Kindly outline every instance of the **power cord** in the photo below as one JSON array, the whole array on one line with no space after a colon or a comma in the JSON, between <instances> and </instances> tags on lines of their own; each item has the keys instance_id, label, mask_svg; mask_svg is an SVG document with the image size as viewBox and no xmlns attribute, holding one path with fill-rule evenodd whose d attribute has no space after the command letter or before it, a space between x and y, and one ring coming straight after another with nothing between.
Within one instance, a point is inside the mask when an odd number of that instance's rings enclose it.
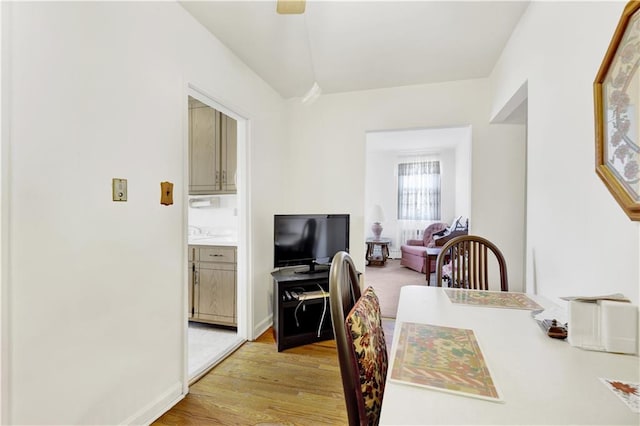
<instances>
[{"instance_id":1,"label":"power cord","mask_svg":"<svg viewBox=\"0 0 640 426\"><path fill-rule=\"evenodd\" d=\"M304 299L301 299L297 305L294 311L294 316L296 323L296 325L299 329L300 326L297 315L298 310L300 307L300 306L304 304Z\"/></svg>"},{"instance_id":2,"label":"power cord","mask_svg":"<svg viewBox=\"0 0 640 426\"><path fill-rule=\"evenodd\" d=\"M328 301L327 303L327 297L326 292L322 286L316 283L323 295L323 309L317 332L317 337L319 338L321 334L322 327L326 314ZM300 307L302 306L304 311L305 306L304 303L306 299L301 299L294 310L294 316L296 323L296 327L300 328L300 325L297 314Z\"/></svg>"},{"instance_id":3,"label":"power cord","mask_svg":"<svg viewBox=\"0 0 640 426\"><path fill-rule=\"evenodd\" d=\"M316 284L320 289L320 290L323 294L323 301L324 303L323 310L318 329L317 336L319 338L321 334L322 324L323 324L326 313L327 307L327 298L325 294L325 291L320 284Z\"/></svg>"}]
</instances>

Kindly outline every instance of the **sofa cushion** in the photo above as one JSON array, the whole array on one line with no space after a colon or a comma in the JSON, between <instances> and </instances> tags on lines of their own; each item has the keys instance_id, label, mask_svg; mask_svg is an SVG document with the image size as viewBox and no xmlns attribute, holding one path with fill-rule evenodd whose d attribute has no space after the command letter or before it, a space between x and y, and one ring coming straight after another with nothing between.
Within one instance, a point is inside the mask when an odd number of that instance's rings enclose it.
<instances>
[{"instance_id":1,"label":"sofa cushion","mask_svg":"<svg viewBox=\"0 0 640 426\"><path fill-rule=\"evenodd\" d=\"M417 256L426 257L426 248L425 246L421 246L403 245L400 250L404 253Z\"/></svg>"},{"instance_id":2,"label":"sofa cushion","mask_svg":"<svg viewBox=\"0 0 640 426\"><path fill-rule=\"evenodd\" d=\"M423 237L424 245L426 247L435 247L435 242L433 239L433 234L441 231L447 228L448 224L441 222L437 222L430 225L425 229Z\"/></svg>"}]
</instances>

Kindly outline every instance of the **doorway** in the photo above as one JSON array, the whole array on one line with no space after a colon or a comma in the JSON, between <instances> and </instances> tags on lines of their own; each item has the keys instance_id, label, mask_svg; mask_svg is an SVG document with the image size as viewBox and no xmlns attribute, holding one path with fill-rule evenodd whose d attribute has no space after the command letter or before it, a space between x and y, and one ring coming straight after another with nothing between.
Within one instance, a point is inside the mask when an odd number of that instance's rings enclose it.
<instances>
[{"instance_id":1,"label":"doorway","mask_svg":"<svg viewBox=\"0 0 640 426\"><path fill-rule=\"evenodd\" d=\"M249 312L248 253L248 201L247 132L248 120L240 114L226 107L201 90L189 85L187 92L187 135L184 152L185 178L183 228L185 232L186 271L185 275L186 315L186 326L184 343L186 382L191 385L240 346L248 337Z\"/></svg>"},{"instance_id":2,"label":"doorway","mask_svg":"<svg viewBox=\"0 0 640 426\"><path fill-rule=\"evenodd\" d=\"M529 246L528 229L528 151L528 81L524 81L489 122L493 124L500 124L512 126L520 130L511 143L521 148L521 175L513 177L521 187L521 199L514 199L513 205L521 208L521 215L514 215L514 221L518 224L512 229L518 229L522 234L522 238L513 243L513 253L520 252L520 262L510 262L509 271L509 283L518 282L522 283L520 288L515 290L536 294L538 293L535 258L535 251ZM528 258L527 253L532 254Z\"/></svg>"},{"instance_id":3,"label":"doorway","mask_svg":"<svg viewBox=\"0 0 640 426\"><path fill-rule=\"evenodd\" d=\"M368 237L374 235L371 228L373 223L380 222L383 228L382 236L391 239L389 251L392 259L400 259L400 246L408 239L421 238L420 233L433 221L409 220L398 220L398 165L410 159L419 158L438 162L441 190L440 217L439 221L449 223L457 216L471 218L471 125L458 127L414 129L367 132L366 137L364 235Z\"/></svg>"}]
</instances>

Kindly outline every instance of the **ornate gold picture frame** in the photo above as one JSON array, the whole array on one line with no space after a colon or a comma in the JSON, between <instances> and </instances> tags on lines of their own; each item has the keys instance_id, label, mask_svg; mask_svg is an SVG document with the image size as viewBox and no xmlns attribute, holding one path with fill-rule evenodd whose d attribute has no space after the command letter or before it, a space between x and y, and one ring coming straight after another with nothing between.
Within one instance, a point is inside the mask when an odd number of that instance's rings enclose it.
<instances>
[{"instance_id":1,"label":"ornate gold picture frame","mask_svg":"<svg viewBox=\"0 0 640 426\"><path fill-rule=\"evenodd\" d=\"M594 85L596 156L596 172L631 220L640 221L640 11L640 1L630 1L625 7L595 80Z\"/></svg>"}]
</instances>

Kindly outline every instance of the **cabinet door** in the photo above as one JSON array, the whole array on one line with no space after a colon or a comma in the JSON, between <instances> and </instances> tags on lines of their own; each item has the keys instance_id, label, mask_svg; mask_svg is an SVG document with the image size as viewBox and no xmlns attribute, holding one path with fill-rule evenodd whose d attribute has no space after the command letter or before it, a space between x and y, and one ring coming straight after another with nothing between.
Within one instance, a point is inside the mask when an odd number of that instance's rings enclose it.
<instances>
[{"instance_id":1,"label":"cabinet door","mask_svg":"<svg viewBox=\"0 0 640 426\"><path fill-rule=\"evenodd\" d=\"M188 289L188 318L191 319L193 318L194 306L194 296L195 274L195 261L197 261L199 257L199 252L197 248L192 246L188 246L188 281L187 285Z\"/></svg>"},{"instance_id":2,"label":"cabinet door","mask_svg":"<svg viewBox=\"0 0 640 426\"><path fill-rule=\"evenodd\" d=\"M237 192L236 182L237 160L237 121L223 114L221 114L221 185L222 191L229 192Z\"/></svg>"},{"instance_id":3,"label":"cabinet door","mask_svg":"<svg viewBox=\"0 0 640 426\"><path fill-rule=\"evenodd\" d=\"M220 130L220 113L214 109L207 106L190 109L190 134L189 157L190 161L189 165L190 175L190 194L205 194L219 191L220 185L220 173L219 168L220 160L219 156Z\"/></svg>"},{"instance_id":4,"label":"cabinet door","mask_svg":"<svg viewBox=\"0 0 640 426\"><path fill-rule=\"evenodd\" d=\"M198 266L197 302L196 317L206 321L229 325L236 325L236 274L235 265L231 264L227 264L207 263L201 262Z\"/></svg>"}]
</instances>

